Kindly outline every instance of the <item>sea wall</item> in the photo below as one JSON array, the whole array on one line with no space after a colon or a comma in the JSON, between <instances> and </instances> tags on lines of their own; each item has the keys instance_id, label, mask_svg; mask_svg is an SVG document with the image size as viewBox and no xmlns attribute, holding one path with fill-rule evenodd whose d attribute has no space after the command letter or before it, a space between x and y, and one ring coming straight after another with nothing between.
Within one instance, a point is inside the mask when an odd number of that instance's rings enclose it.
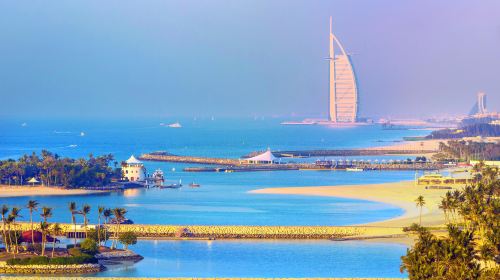
<instances>
[{"instance_id":1,"label":"sea wall","mask_svg":"<svg viewBox=\"0 0 500 280\"><path fill-rule=\"evenodd\" d=\"M102 271L103 267L99 264L84 264L62 265L8 265L4 262L0 262L0 273L4 274L75 274L94 273Z\"/></svg>"},{"instance_id":2,"label":"sea wall","mask_svg":"<svg viewBox=\"0 0 500 280\"><path fill-rule=\"evenodd\" d=\"M370 236L374 237L404 234L402 228L398 227L347 226L237 226L209 225L205 226L199 225L155 225L133 224L127 224L125 225L108 225L108 230L112 233L117 232L134 231L139 237L146 238L169 238L180 237L226 239L326 239L363 238ZM64 232L73 232L73 225L70 224L60 224ZM21 223L16 225L17 229L30 230L30 223Z\"/></svg>"}]
</instances>

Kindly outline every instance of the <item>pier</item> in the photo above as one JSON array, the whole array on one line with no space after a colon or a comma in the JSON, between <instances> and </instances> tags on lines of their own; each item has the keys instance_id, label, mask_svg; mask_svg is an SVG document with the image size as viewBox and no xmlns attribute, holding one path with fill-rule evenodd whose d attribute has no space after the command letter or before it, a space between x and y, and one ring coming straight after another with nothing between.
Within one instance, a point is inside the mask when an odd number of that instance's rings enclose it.
<instances>
[{"instance_id":1,"label":"pier","mask_svg":"<svg viewBox=\"0 0 500 280\"><path fill-rule=\"evenodd\" d=\"M428 162L402 161L389 161L383 162L373 161L329 161L317 161L314 163L284 163L262 164L247 164L244 160L221 158L216 158L172 155L165 152L153 152L155 153L144 154L140 156L140 160L167 162L176 162L200 164L210 165L211 166L191 167L184 168L184 171L191 172L244 172L267 171L307 170L346 170L354 168L361 169L365 171L376 170L424 170L426 171L444 169L444 165L440 163ZM292 153L303 156L306 152L294 152L288 151L282 153L289 155ZM356 151L354 150L341 150L344 151ZM329 151L322 151L326 153Z\"/></svg>"}]
</instances>

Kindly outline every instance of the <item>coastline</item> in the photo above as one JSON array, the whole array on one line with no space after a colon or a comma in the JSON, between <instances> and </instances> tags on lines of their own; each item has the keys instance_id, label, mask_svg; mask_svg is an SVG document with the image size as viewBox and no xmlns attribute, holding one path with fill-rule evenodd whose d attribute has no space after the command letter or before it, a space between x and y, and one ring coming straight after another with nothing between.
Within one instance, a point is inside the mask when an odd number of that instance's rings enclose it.
<instances>
[{"instance_id":1,"label":"coastline","mask_svg":"<svg viewBox=\"0 0 500 280\"><path fill-rule=\"evenodd\" d=\"M423 156L430 157L439 151L439 147L440 143L447 143L450 139L427 139L425 140L396 142L385 146L368 147L363 149L371 150L392 151L401 151L400 155L411 156ZM399 154L390 154L393 155L397 155ZM428 152L432 150L434 152ZM413 153L407 153L411 151Z\"/></svg>"},{"instance_id":2,"label":"coastline","mask_svg":"<svg viewBox=\"0 0 500 280\"><path fill-rule=\"evenodd\" d=\"M106 193L107 191L94 190L76 189L66 189L57 187L35 186L30 186L22 185L24 186L12 185L0 185L0 197L3 198L13 197L36 196L57 196L80 195L86 195L91 194Z\"/></svg>"},{"instance_id":3,"label":"coastline","mask_svg":"<svg viewBox=\"0 0 500 280\"><path fill-rule=\"evenodd\" d=\"M396 206L404 210L403 215L386 220L373 222L362 224L363 226L384 227L397 227L402 228L419 222L420 209L415 204L414 200L420 195L424 196L426 203L422 210L422 226L443 226L445 223L445 218L443 213L438 207L438 203L448 190L432 189L427 189L423 186L415 186L413 181L401 181L403 182L377 184L355 185L328 186L310 187L296 187L268 188L253 190L248 192L253 194L302 195L315 196L336 197L356 199L378 202Z\"/></svg>"}]
</instances>

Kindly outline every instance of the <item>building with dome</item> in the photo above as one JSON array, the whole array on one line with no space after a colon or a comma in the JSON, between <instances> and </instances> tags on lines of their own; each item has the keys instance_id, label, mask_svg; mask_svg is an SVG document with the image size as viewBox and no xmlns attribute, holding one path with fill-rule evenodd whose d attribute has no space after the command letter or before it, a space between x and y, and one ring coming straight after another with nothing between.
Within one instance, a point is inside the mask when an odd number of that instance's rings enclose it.
<instances>
[{"instance_id":1,"label":"building with dome","mask_svg":"<svg viewBox=\"0 0 500 280\"><path fill-rule=\"evenodd\" d=\"M122 163L122 173L123 179L126 179L131 182L140 181L144 181L146 178L146 170L144 166L143 162L139 161L133 154L129 159Z\"/></svg>"}]
</instances>

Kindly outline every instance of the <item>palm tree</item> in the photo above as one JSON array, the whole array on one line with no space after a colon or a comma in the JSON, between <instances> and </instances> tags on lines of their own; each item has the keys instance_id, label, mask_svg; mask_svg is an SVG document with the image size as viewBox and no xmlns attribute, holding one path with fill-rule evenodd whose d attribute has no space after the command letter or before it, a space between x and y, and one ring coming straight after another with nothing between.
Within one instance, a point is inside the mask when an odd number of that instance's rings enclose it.
<instances>
[{"instance_id":1,"label":"palm tree","mask_svg":"<svg viewBox=\"0 0 500 280\"><path fill-rule=\"evenodd\" d=\"M32 245L34 245L34 237L33 220L33 212L36 211L39 204L38 201L34 200L29 200L27 206L25 206L29 209L30 217L31 231L32 241Z\"/></svg>"},{"instance_id":2,"label":"palm tree","mask_svg":"<svg viewBox=\"0 0 500 280\"><path fill-rule=\"evenodd\" d=\"M8 234L7 238L8 238L7 248L9 252L13 252L15 259L16 254L16 250L14 249L13 248L13 240L12 236L11 225L14 223L15 219L13 216L10 215L6 218L5 223L8 228Z\"/></svg>"},{"instance_id":3,"label":"palm tree","mask_svg":"<svg viewBox=\"0 0 500 280\"><path fill-rule=\"evenodd\" d=\"M417 208L418 207L420 207L419 224L420 226L421 224L421 219L422 213L422 209L425 204L425 200L423 196L421 194L420 197L419 195L415 201L416 203Z\"/></svg>"},{"instance_id":4,"label":"palm tree","mask_svg":"<svg viewBox=\"0 0 500 280\"><path fill-rule=\"evenodd\" d=\"M52 252L51 256L53 259L54 255L55 247L56 236L58 236L62 234L62 228L61 228L59 223L54 223L51 230L52 239L53 237Z\"/></svg>"},{"instance_id":5,"label":"palm tree","mask_svg":"<svg viewBox=\"0 0 500 280\"><path fill-rule=\"evenodd\" d=\"M77 214L77 209L76 202L70 202L69 205L69 211L71 212L71 216L72 222L74 226L74 244L76 247L76 221L75 214Z\"/></svg>"},{"instance_id":6,"label":"palm tree","mask_svg":"<svg viewBox=\"0 0 500 280\"><path fill-rule=\"evenodd\" d=\"M6 229L7 222L6 219L6 215L8 214L9 210L8 206L4 204L1 209L0 212L2 219L2 224L3 224L2 228L2 232L5 246L6 246L6 251L8 252L10 248L9 245L7 238Z\"/></svg>"},{"instance_id":7,"label":"palm tree","mask_svg":"<svg viewBox=\"0 0 500 280\"><path fill-rule=\"evenodd\" d=\"M106 246L106 241L107 243L106 237L108 233L108 229L107 226L109 222L109 220L112 216L113 214L111 210L112 209L107 208L105 210L104 208L103 214L105 226L105 231L104 246Z\"/></svg>"},{"instance_id":8,"label":"palm tree","mask_svg":"<svg viewBox=\"0 0 500 280\"><path fill-rule=\"evenodd\" d=\"M101 226L101 217L103 213L104 209L104 207L102 206L98 206L98 223L97 234L99 247L101 244L100 238Z\"/></svg>"},{"instance_id":9,"label":"palm tree","mask_svg":"<svg viewBox=\"0 0 500 280\"><path fill-rule=\"evenodd\" d=\"M47 222L43 221L44 222L40 222L40 228L42 236L42 251L41 255L43 256L45 255L45 251L46 239L48 232L49 228L49 224Z\"/></svg>"},{"instance_id":10,"label":"palm tree","mask_svg":"<svg viewBox=\"0 0 500 280\"><path fill-rule=\"evenodd\" d=\"M42 209L42 213L40 215L43 219L44 222L47 222L47 219L52 217L52 208L50 207L43 207Z\"/></svg>"},{"instance_id":11,"label":"palm tree","mask_svg":"<svg viewBox=\"0 0 500 280\"><path fill-rule=\"evenodd\" d=\"M111 248L113 249L116 247L116 243L118 238L118 234L120 231L120 227L121 223L125 220L125 215L127 212L127 210L123 208L115 208L112 210L114 217L115 215L115 219L117 227L114 234L114 240L113 240Z\"/></svg>"},{"instance_id":12,"label":"palm tree","mask_svg":"<svg viewBox=\"0 0 500 280\"><path fill-rule=\"evenodd\" d=\"M84 219L84 223L85 237L87 237L87 229L88 221L87 216L89 213L91 209L91 206L85 203L82 209L81 214L82 214Z\"/></svg>"},{"instance_id":13,"label":"palm tree","mask_svg":"<svg viewBox=\"0 0 500 280\"><path fill-rule=\"evenodd\" d=\"M445 199L447 198L443 198L441 201L441 202L438 207L439 207L439 209L443 210L445 217L446 224L447 223L449 223L448 210L449 212L449 205L448 200Z\"/></svg>"},{"instance_id":14,"label":"palm tree","mask_svg":"<svg viewBox=\"0 0 500 280\"><path fill-rule=\"evenodd\" d=\"M15 226L15 222L17 218L22 217L22 216L18 214L20 213L21 209L17 207L13 207L11 210L11 214L10 214L8 219L10 220L11 224ZM15 251L17 254L18 252L18 240L17 231L14 230ZM9 227L9 231L10 232L10 229ZM11 234L9 233L9 235Z\"/></svg>"}]
</instances>

